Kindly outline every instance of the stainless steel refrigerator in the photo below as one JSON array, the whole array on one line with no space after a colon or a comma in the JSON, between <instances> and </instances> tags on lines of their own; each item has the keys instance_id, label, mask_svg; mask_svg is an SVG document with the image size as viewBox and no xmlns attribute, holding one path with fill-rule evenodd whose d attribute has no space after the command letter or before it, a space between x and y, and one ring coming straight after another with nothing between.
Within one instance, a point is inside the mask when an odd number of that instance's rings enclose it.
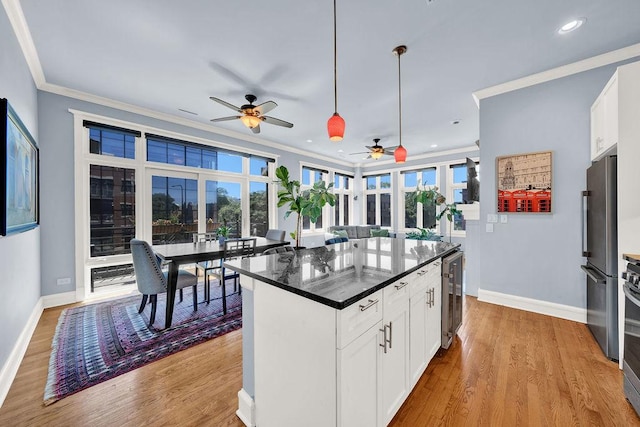
<instances>
[{"instance_id":1,"label":"stainless steel refrigerator","mask_svg":"<svg viewBox=\"0 0 640 427\"><path fill-rule=\"evenodd\" d=\"M617 156L608 156L592 164L587 170L587 190L583 192L583 255L586 259L586 264L581 266L586 274L587 298L587 325L607 358L617 361L619 356L618 341L618 298L617 267L618 263L617 244Z\"/></svg>"}]
</instances>

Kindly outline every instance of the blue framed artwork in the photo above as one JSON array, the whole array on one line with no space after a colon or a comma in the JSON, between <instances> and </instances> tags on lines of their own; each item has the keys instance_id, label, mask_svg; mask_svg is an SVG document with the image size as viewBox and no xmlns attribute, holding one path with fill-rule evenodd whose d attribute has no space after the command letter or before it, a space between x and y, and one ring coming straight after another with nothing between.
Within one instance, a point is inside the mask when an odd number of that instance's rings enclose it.
<instances>
[{"instance_id":1,"label":"blue framed artwork","mask_svg":"<svg viewBox=\"0 0 640 427\"><path fill-rule=\"evenodd\" d=\"M39 222L39 150L35 141L16 113L6 99L0 99L0 113L3 121L0 125L0 136L2 140L0 147L0 159L5 183L0 190L1 203L0 226L0 234L4 236L29 230L38 226Z\"/></svg>"}]
</instances>

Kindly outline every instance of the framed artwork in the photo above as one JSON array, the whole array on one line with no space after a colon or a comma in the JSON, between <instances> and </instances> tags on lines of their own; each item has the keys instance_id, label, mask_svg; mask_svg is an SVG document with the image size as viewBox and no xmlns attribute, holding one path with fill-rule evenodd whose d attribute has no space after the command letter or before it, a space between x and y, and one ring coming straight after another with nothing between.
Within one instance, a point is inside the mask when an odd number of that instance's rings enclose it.
<instances>
[{"instance_id":1,"label":"framed artwork","mask_svg":"<svg viewBox=\"0 0 640 427\"><path fill-rule=\"evenodd\" d=\"M552 151L546 151L497 157L496 162L498 212L517 213L552 213Z\"/></svg>"},{"instance_id":2,"label":"framed artwork","mask_svg":"<svg viewBox=\"0 0 640 427\"><path fill-rule=\"evenodd\" d=\"M1 202L0 225L0 234L4 236L29 230L38 226L39 220L39 150L35 141L18 116L6 99L0 99L0 108L2 117L0 125L0 136L2 140L0 147L0 160L5 184L0 189Z\"/></svg>"}]
</instances>

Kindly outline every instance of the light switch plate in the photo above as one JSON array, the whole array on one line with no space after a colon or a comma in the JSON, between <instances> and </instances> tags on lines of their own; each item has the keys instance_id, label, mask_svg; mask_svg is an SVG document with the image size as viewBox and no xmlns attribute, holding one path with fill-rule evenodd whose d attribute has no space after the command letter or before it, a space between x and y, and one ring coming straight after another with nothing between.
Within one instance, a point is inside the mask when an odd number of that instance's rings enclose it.
<instances>
[{"instance_id":1,"label":"light switch plate","mask_svg":"<svg viewBox=\"0 0 640 427\"><path fill-rule=\"evenodd\" d=\"M497 223L498 221L498 215L496 214L487 214L487 222L490 223Z\"/></svg>"},{"instance_id":2,"label":"light switch plate","mask_svg":"<svg viewBox=\"0 0 640 427\"><path fill-rule=\"evenodd\" d=\"M508 216L506 215L500 215L500 223L504 224L508 223Z\"/></svg>"},{"instance_id":3,"label":"light switch plate","mask_svg":"<svg viewBox=\"0 0 640 427\"><path fill-rule=\"evenodd\" d=\"M486 226L486 232L491 233L495 230L494 229L493 223L487 223Z\"/></svg>"}]
</instances>

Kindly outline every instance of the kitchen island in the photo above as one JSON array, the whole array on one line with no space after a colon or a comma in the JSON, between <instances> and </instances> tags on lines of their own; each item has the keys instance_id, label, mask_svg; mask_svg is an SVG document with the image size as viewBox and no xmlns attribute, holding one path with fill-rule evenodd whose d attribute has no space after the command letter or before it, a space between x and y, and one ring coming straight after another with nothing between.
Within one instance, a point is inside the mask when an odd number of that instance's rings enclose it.
<instances>
[{"instance_id":1,"label":"kitchen island","mask_svg":"<svg viewBox=\"0 0 640 427\"><path fill-rule=\"evenodd\" d=\"M243 292L243 388L239 393L238 415L246 425L273 426L382 426L388 423L404 401L441 344L441 258L458 250L458 246L450 243L386 238L371 238L352 242L227 262L225 266L240 273Z\"/></svg>"}]
</instances>

